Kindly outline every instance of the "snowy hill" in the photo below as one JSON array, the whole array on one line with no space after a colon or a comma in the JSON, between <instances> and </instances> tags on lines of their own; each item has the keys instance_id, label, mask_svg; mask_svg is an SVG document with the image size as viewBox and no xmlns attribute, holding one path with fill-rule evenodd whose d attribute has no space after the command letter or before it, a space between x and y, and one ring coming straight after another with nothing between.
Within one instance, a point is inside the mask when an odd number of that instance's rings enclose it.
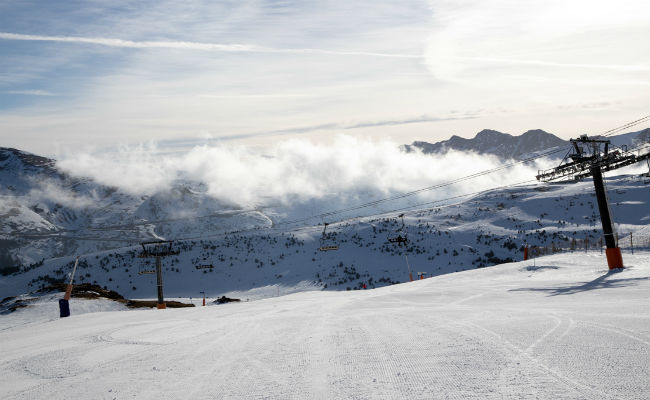
<instances>
[{"instance_id":1,"label":"snowy hill","mask_svg":"<svg viewBox=\"0 0 650 400\"><path fill-rule=\"evenodd\" d=\"M416 278L416 272L425 272L429 276L482 267L521 259L523 245L569 248L574 240L587 241L596 249L602 232L591 181L570 184L539 184L489 191L460 202L406 212L404 230L410 241L407 249L388 243L386 238L396 235L400 225L396 212L377 216L350 220L330 225L327 241L339 244L339 251L318 252L322 226L299 226L295 230L288 226L269 229L256 229L179 241L174 246L181 254L164 259L165 293L168 297L196 297L201 290L214 297L221 296L260 298L304 290L351 290L366 286L372 288L407 281L409 267ZM153 260L137 258L139 246L87 253L81 259L77 280L105 286L129 298L155 298L155 276L137 274L141 269L151 269ZM635 177L622 176L608 179L611 207L620 237L648 226L648 193L650 181ZM0 297L22 294L65 279L72 268L73 257L69 256L21 267L0 280ZM198 270L195 266L211 264L215 268ZM648 246L647 240L635 245Z\"/></svg>"},{"instance_id":2,"label":"snowy hill","mask_svg":"<svg viewBox=\"0 0 650 400\"><path fill-rule=\"evenodd\" d=\"M0 397L7 399L51 398L162 399L190 398L345 399L401 398L406 399L491 399L514 398L571 399L645 399L650 389L648 358L650 354L650 321L647 310L650 287L650 252L624 254L627 268L619 272L608 272L600 252L559 254L527 261L452 274L373 290L348 292L308 292L236 304L185 309L121 311L97 300L71 300L72 317L58 320L53 299L0 318L0 342L4 343L0 359Z\"/></svg>"}]
</instances>

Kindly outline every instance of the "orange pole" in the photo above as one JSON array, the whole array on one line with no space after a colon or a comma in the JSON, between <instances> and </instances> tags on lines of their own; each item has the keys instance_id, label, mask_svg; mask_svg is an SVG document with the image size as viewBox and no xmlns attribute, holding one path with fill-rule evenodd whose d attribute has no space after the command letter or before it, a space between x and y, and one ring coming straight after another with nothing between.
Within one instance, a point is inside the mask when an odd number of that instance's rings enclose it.
<instances>
[{"instance_id":1,"label":"orange pole","mask_svg":"<svg viewBox=\"0 0 650 400\"><path fill-rule=\"evenodd\" d=\"M620 268L624 268L623 263L622 255L619 246L614 248L606 248L606 256L608 264L609 269L611 270Z\"/></svg>"},{"instance_id":2,"label":"orange pole","mask_svg":"<svg viewBox=\"0 0 650 400\"><path fill-rule=\"evenodd\" d=\"M70 300L72 290L73 286L72 284L68 284L66 288L66 291L64 297L65 300Z\"/></svg>"},{"instance_id":3,"label":"orange pole","mask_svg":"<svg viewBox=\"0 0 650 400\"><path fill-rule=\"evenodd\" d=\"M524 249L524 253L523 260L528 260L528 247L527 245Z\"/></svg>"}]
</instances>

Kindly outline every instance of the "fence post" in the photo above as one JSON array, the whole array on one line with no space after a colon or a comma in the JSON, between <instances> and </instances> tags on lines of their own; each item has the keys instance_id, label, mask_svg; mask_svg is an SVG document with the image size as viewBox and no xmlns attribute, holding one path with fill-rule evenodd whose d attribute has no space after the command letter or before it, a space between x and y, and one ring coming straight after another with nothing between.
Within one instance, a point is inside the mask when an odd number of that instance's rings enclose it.
<instances>
[{"instance_id":1,"label":"fence post","mask_svg":"<svg viewBox=\"0 0 650 400\"><path fill-rule=\"evenodd\" d=\"M632 254L634 254L633 239L632 232L630 232L630 238L631 250Z\"/></svg>"},{"instance_id":2,"label":"fence post","mask_svg":"<svg viewBox=\"0 0 650 400\"><path fill-rule=\"evenodd\" d=\"M585 253L587 252L589 243L589 239L587 235L585 238Z\"/></svg>"}]
</instances>

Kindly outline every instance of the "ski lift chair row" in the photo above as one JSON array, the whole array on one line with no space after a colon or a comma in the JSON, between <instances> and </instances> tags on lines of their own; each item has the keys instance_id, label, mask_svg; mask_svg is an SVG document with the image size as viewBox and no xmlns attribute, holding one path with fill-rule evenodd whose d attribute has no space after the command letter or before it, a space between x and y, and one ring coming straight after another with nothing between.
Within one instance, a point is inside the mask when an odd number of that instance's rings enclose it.
<instances>
[{"instance_id":1,"label":"ski lift chair row","mask_svg":"<svg viewBox=\"0 0 650 400\"><path fill-rule=\"evenodd\" d=\"M401 218L402 225L398 229L393 232L388 234L387 239L388 243L397 243L397 245L401 247L403 243L405 247L408 245L408 239L405 227L404 218L404 214L401 214L397 217ZM402 237L402 232L404 234Z\"/></svg>"},{"instance_id":2,"label":"ski lift chair row","mask_svg":"<svg viewBox=\"0 0 650 400\"><path fill-rule=\"evenodd\" d=\"M141 266L140 266L138 274L141 275L151 274L155 274L156 272L156 270L154 269L146 269L145 267Z\"/></svg>"},{"instance_id":3,"label":"ski lift chair row","mask_svg":"<svg viewBox=\"0 0 650 400\"><path fill-rule=\"evenodd\" d=\"M320 244L319 251L330 251L337 250L339 249L339 245L332 239L329 236L326 232L326 229L329 224L328 223L324 223L324 228L321 239L320 240Z\"/></svg>"}]
</instances>

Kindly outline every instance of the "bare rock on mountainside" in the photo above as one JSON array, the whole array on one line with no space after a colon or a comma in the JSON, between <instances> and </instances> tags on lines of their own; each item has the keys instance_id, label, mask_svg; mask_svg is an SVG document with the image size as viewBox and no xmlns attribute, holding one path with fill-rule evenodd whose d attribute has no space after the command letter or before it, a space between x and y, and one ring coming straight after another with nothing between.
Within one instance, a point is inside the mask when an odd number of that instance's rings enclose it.
<instances>
[{"instance_id":1,"label":"bare rock on mountainside","mask_svg":"<svg viewBox=\"0 0 650 400\"><path fill-rule=\"evenodd\" d=\"M534 153L554 147L568 145L568 141L563 140L556 136L539 129L534 130L530 130L519 136L515 136L493 130L486 129L477 133L475 137L471 139L467 139L454 135L448 140L434 143L430 143L422 141L416 141L409 145L404 146L406 151L412 151L418 149L425 154L443 154L450 150L475 152L481 154L491 154L503 159L519 158L524 155Z\"/></svg>"}]
</instances>

